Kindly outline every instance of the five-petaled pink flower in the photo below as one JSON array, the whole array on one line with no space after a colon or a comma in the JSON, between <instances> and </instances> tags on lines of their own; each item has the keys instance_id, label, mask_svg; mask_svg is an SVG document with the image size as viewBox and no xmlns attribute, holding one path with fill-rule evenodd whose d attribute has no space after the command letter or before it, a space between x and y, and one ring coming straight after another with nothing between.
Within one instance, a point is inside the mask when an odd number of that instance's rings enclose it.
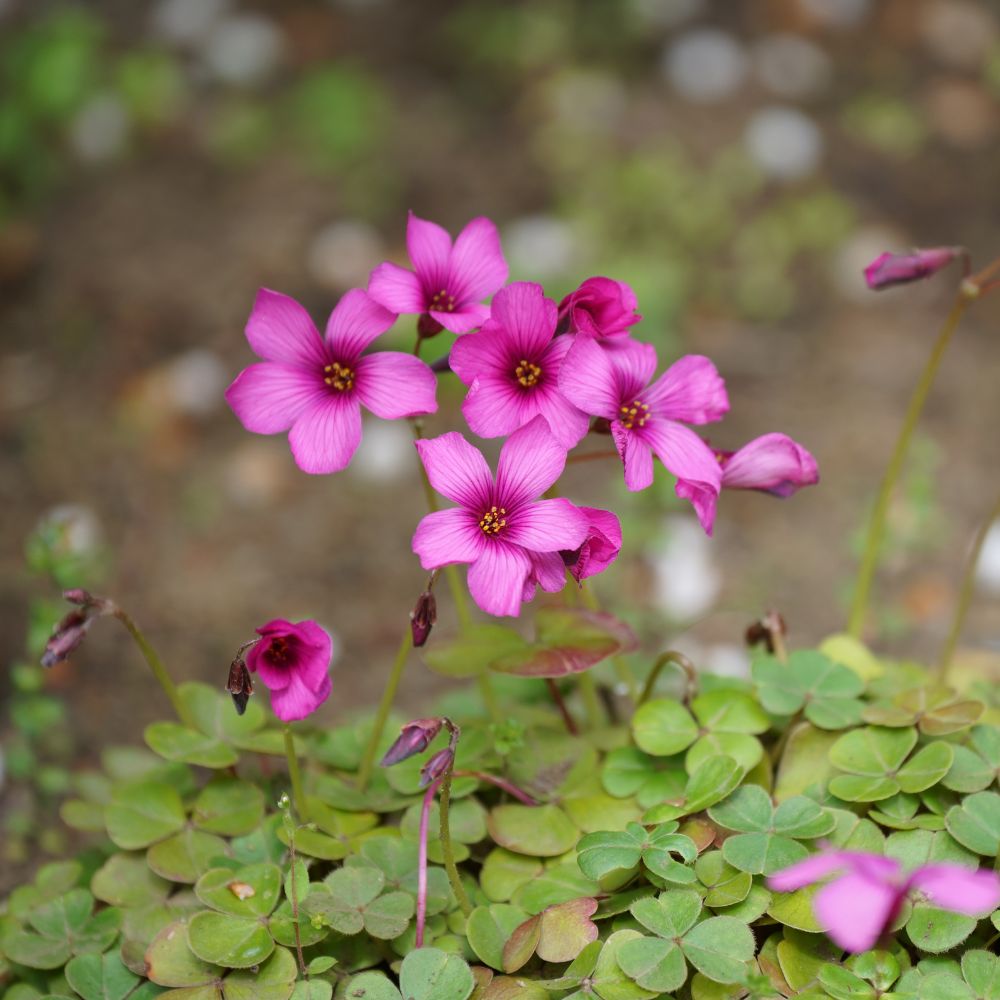
<instances>
[{"instance_id":1,"label":"five-petaled pink flower","mask_svg":"<svg viewBox=\"0 0 1000 1000\"><path fill-rule=\"evenodd\" d=\"M242 371L226 392L226 399L240 421L250 431L266 434L288 431L291 449L297 465L307 473L330 473L346 468L361 440L361 405L386 420L435 412L436 378L427 365L411 355L397 352L362 353L395 322L395 317L361 290L348 291L329 317L325 335L321 337L305 309L291 297L265 289L259 290L245 333L253 350L265 360Z\"/></svg>"},{"instance_id":2,"label":"five-petaled pink flower","mask_svg":"<svg viewBox=\"0 0 1000 1000\"><path fill-rule=\"evenodd\" d=\"M555 304L544 296L542 286L521 281L502 289L493 299L490 317L479 332L458 337L450 353L450 368L470 388L462 407L464 416L473 432L486 439L509 434L540 414L544 416L557 440L566 450L575 446L588 431L589 417L565 398L560 390L558 376L563 360L574 339L570 337L554 337L558 315Z\"/></svg>"},{"instance_id":3,"label":"five-petaled pink flower","mask_svg":"<svg viewBox=\"0 0 1000 1000\"><path fill-rule=\"evenodd\" d=\"M769 433L752 440L735 452L715 450L722 470L722 488L727 489L748 489L762 491L783 498L789 497L802 487L816 484L819 480L818 467L815 459L809 451L783 433Z\"/></svg>"},{"instance_id":4,"label":"five-petaled pink flower","mask_svg":"<svg viewBox=\"0 0 1000 1000\"><path fill-rule=\"evenodd\" d=\"M502 287L508 276L508 266L503 255L496 226L486 217L477 217L469 222L453 243L448 232L435 223L421 219L410 211L407 228L407 244L413 271L389 262L382 263L372 270L367 291L379 303L396 314L428 314L437 324L453 333L466 333L480 326L491 313L483 301Z\"/></svg>"},{"instance_id":5,"label":"five-petaled pink flower","mask_svg":"<svg viewBox=\"0 0 1000 1000\"><path fill-rule=\"evenodd\" d=\"M252 672L256 672L271 694L272 709L280 720L287 722L303 719L313 712L329 697L332 687L329 671L334 647L330 635L314 621L307 620L296 623L276 618L255 630L262 638L247 651L246 666Z\"/></svg>"},{"instance_id":6,"label":"five-petaled pink flower","mask_svg":"<svg viewBox=\"0 0 1000 1000\"><path fill-rule=\"evenodd\" d=\"M577 549L588 535L587 517L566 499L538 499L562 475L567 451L557 442L543 416L538 416L510 436L502 447L495 479L481 453L456 432L415 443L432 485L441 494L459 505L429 514L419 524L413 537L413 549L427 570L457 563L469 563L468 584L472 597L481 609L493 615L519 615L528 582L538 565L559 567L559 588L565 583L565 569L559 551Z\"/></svg>"},{"instance_id":7,"label":"five-petaled pink flower","mask_svg":"<svg viewBox=\"0 0 1000 1000\"><path fill-rule=\"evenodd\" d=\"M967 256L967 251L961 247L937 247L925 249L917 249L910 253L898 254L885 251L863 270L868 287L873 290L880 290L900 284L908 283L930 277L945 267L958 256Z\"/></svg>"},{"instance_id":8,"label":"five-petaled pink flower","mask_svg":"<svg viewBox=\"0 0 1000 1000\"><path fill-rule=\"evenodd\" d=\"M711 534L723 474L713 452L698 435L678 421L700 425L721 418L730 407L722 378L709 358L693 355L682 357L650 385L657 361L652 345L633 343L629 350L603 351L593 339L577 337L561 368L560 385L565 395L590 414L607 419L624 467L625 482L630 491L646 489L653 481L653 453L677 479L676 494L691 501L706 532Z\"/></svg>"},{"instance_id":9,"label":"five-petaled pink flower","mask_svg":"<svg viewBox=\"0 0 1000 1000\"><path fill-rule=\"evenodd\" d=\"M558 309L560 332L581 334L597 338L628 336L629 327L643 319L637 311L638 303L635 294L629 285L606 277L596 276L587 279L574 291L565 297L560 303Z\"/></svg>"},{"instance_id":10,"label":"five-petaled pink flower","mask_svg":"<svg viewBox=\"0 0 1000 1000\"><path fill-rule=\"evenodd\" d=\"M768 878L768 888L782 892L793 891L836 873L842 872L814 895L813 906L817 921L836 944L848 951L861 952L872 948L894 923L907 896L914 891L921 893L935 906L973 916L984 916L1000 904L1000 876L989 870L973 870L952 864L926 864L907 874L898 860L876 854L829 849L775 873Z\"/></svg>"},{"instance_id":11,"label":"five-petaled pink flower","mask_svg":"<svg viewBox=\"0 0 1000 1000\"><path fill-rule=\"evenodd\" d=\"M622 531L620 519L613 513L605 510L587 507L580 507L588 522L588 534L582 545L577 550L562 552L563 560L570 573L577 582L602 572L616 560L622 545Z\"/></svg>"}]
</instances>

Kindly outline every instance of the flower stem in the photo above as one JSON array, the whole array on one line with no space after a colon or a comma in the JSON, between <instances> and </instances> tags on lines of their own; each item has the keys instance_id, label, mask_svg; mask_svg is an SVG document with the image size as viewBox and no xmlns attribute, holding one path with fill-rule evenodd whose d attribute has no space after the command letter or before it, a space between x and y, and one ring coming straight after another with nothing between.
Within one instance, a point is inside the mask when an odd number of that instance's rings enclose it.
<instances>
[{"instance_id":1,"label":"flower stem","mask_svg":"<svg viewBox=\"0 0 1000 1000\"><path fill-rule=\"evenodd\" d=\"M420 948L423 944L427 899L427 858L429 815L434 796L444 776L432 782L426 790L423 800L420 819L418 845L418 881L416 905L416 932L415 947Z\"/></svg>"},{"instance_id":2,"label":"flower stem","mask_svg":"<svg viewBox=\"0 0 1000 1000\"><path fill-rule=\"evenodd\" d=\"M629 665L621 655L616 655L611 658L619 680L626 688L630 697L634 703L638 693L636 679ZM602 609L593 591L585 585L581 584L580 591L585 606L591 611L600 612Z\"/></svg>"},{"instance_id":3,"label":"flower stem","mask_svg":"<svg viewBox=\"0 0 1000 1000\"><path fill-rule=\"evenodd\" d=\"M505 791L523 804L535 807L541 803L506 779L482 771L468 770L457 770L453 772L453 777L472 777L491 784Z\"/></svg>"},{"instance_id":4,"label":"flower stem","mask_svg":"<svg viewBox=\"0 0 1000 1000\"><path fill-rule=\"evenodd\" d=\"M440 838L445 869L453 892L463 913L467 918L472 912L472 906L462 885L455 861L450 833L449 816L450 795L452 772L452 767L450 766L441 780L439 802L440 828Z\"/></svg>"},{"instance_id":5,"label":"flower stem","mask_svg":"<svg viewBox=\"0 0 1000 1000\"><path fill-rule=\"evenodd\" d=\"M359 790L363 791L367 788L373 770L378 749L399 685L401 681L412 645L412 632L409 623L406 627L374 720L372 731L359 768L357 781Z\"/></svg>"},{"instance_id":6,"label":"flower stem","mask_svg":"<svg viewBox=\"0 0 1000 1000\"><path fill-rule=\"evenodd\" d=\"M293 829L289 836L291 902L295 944L300 975L306 976L306 967L303 954L299 924L299 909L296 864L297 860L295 841L295 830Z\"/></svg>"},{"instance_id":7,"label":"flower stem","mask_svg":"<svg viewBox=\"0 0 1000 1000\"><path fill-rule=\"evenodd\" d=\"M965 568L962 584L951 627L939 659L938 673L942 680L947 676L974 594L975 584L975 573L985 541L993 522L1000 518L1000 497L996 502L980 526L974 539Z\"/></svg>"},{"instance_id":8,"label":"flower stem","mask_svg":"<svg viewBox=\"0 0 1000 1000\"><path fill-rule=\"evenodd\" d=\"M309 817L301 779L301 773L295 749L293 736L290 723L284 726L284 742L289 775L292 788L292 796L296 812L300 823L309 823Z\"/></svg>"},{"instance_id":9,"label":"flower stem","mask_svg":"<svg viewBox=\"0 0 1000 1000\"><path fill-rule=\"evenodd\" d=\"M903 468L912 436L946 349L972 297L963 287L949 312L909 402L899 436L882 480L869 523L862 560L855 586L847 627L848 634L860 639L864 627L872 584L882 545L890 500Z\"/></svg>"},{"instance_id":10,"label":"flower stem","mask_svg":"<svg viewBox=\"0 0 1000 1000\"><path fill-rule=\"evenodd\" d=\"M197 728L188 707L183 701L165 666L154 649L131 617L123 610L115 605L112 613L126 627L174 709L175 713L184 725L193 729Z\"/></svg>"},{"instance_id":11,"label":"flower stem","mask_svg":"<svg viewBox=\"0 0 1000 1000\"><path fill-rule=\"evenodd\" d=\"M553 678L545 678L545 682L562 718L568 733L573 736L579 736L579 731L577 725L564 700L557 684Z\"/></svg>"},{"instance_id":12,"label":"flower stem","mask_svg":"<svg viewBox=\"0 0 1000 1000\"><path fill-rule=\"evenodd\" d=\"M648 676L642 692L636 704L636 709L646 702L654 691L656 682L663 669L667 666L672 666L678 669L685 677L685 689L683 700L685 705L689 704L698 686L696 669L688 657L678 651L670 650L660 655L655 662Z\"/></svg>"}]
</instances>

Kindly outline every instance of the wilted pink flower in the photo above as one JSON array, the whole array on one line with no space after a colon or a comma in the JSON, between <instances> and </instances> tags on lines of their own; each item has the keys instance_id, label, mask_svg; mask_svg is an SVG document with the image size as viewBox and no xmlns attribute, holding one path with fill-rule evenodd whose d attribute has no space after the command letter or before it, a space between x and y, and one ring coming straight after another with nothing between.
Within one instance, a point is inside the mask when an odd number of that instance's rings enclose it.
<instances>
[{"instance_id":1,"label":"wilted pink flower","mask_svg":"<svg viewBox=\"0 0 1000 1000\"><path fill-rule=\"evenodd\" d=\"M361 404L381 418L393 419L436 411L436 379L428 367L409 353L385 352L363 355L366 348L392 325L396 317L357 288L346 293L331 314L322 338L304 308L290 297L261 288L245 331L250 345L266 361L245 368L226 391L226 399L240 421L250 431L269 435L289 430L289 442L297 465L307 473L330 473L346 468L360 442L362 430Z\"/></svg>"},{"instance_id":2,"label":"wilted pink flower","mask_svg":"<svg viewBox=\"0 0 1000 1000\"><path fill-rule=\"evenodd\" d=\"M722 378L709 358L693 355L683 356L650 385L657 361L652 345L635 343L627 350L603 351L593 339L577 338L561 369L560 384L565 395L590 414L607 419L624 466L625 483L630 491L642 490L653 483L653 453L677 479L676 494L691 501L706 532L711 533L722 476L718 460L702 439L678 421L700 425L721 418L730 407Z\"/></svg>"},{"instance_id":3,"label":"wilted pink flower","mask_svg":"<svg viewBox=\"0 0 1000 1000\"><path fill-rule=\"evenodd\" d=\"M445 721L441 718L427 718L414 720L405 724L401 729L400 734L381 760L381 766L388 767L407 759L425 750L441 730Z\"/></svg>"},{"instance_id":4,"label":"wilted pink flower","mask_svg":"<svg viewBox=\"0 0 1000 1000\"><path fill-rule=\"evenodd\" d=\"M367 291L378 302L395 314L426 314L451 333L466 333L483 324L491 310L481 302L502 287L508 276L508 266L503 255L496 226L486 217L473 218L460 233L453 244L449 233L437 224L419 218L410 211L407 228L407 244L413 272L387 261L373 269Z\"/></svg>"},{"instance_id":5,"label":"wilted pink flower","mask_svg":"<svg viewBox=\"0 0 1000 1000\"><path fill-rule=\"evenodd\" d=\"M642 319L636 310L638 305L635 294L627 284L605 277L596 276L587 279L580 286L561 301L558 308L559 328L560 333L577 333L597 338L614 337L627 335L630 327Z\"/></svg>"},{"instance_id":6,"label":"wilted pink flower","mask_svg":"<svg viewBox=\"0 0 1000 1000\"><path fill-rule=\"evenodd\" d=\"M1000 902L1000 876L989 870L973 870L952 864L926 864L907 874L898 860L876 854L846 851L826 850L771 875L767 884L772 890L787 892L809 885L837 872L841 873L814 896L813 905L817 920L834 942L847 951L862 952L873 947L894 922L906 897L912 892L919 892L935 906L973 916L981 916L993 910Z\"/></svg>"},{"instance_id":7,"label":"wilted pink flower","mask_svg":"<svg viewBox=\"0 0 1000 1000\"><path fill-rule=\"evenodd\" d=\"M866 283L870 289L877 290L930 277L945 267L955 258L967 254L963 247L938 247L926 249L919 249L907 254L896 254L885 251L864 269Z\"/></svg>"},{"instance_id":8,"label":"wilted pink flower","mask_svg":"<svg viewBox=\"0 0 1000 1000\"><path fill-rule=\"evenodd\" d=\"M782 498L792 496L799 488L817 483L819 479L817 462L811 453L788 436L780 433L770 433L754 439L734 452L715 450L722 470L722 488L727 489L749 489L763 491Z\"/></svg>"},{"instance_id":9,"label":"wilted pink flower","mask_svg":"<svg viewBox=\"0 0 1000 1000\"><path fill-rule=\"evenodd\" d=\"M48 668L67 659L82 644L95 618L114 613L114 605L105 599L93 596L81 588L73 588L63 592L63 598L79 607L71 610L58 622L46 644L40 661L42 666Z\"/></svg>"},{"instance_id":10,"label":"wilted pink flower","mask_svg":"<svg viewBox=\"0 0 1000 1000\"><path fill-rule=\"evenodd\" d=\"M578 582L601 572L616 560L622 545L622 532L620 520L614 513L604 510L586 507L580 507L588 522L588 536L578 549L561 553L564 563L573 577Z\"/></svg>"},{"instance_id":11,"label":"wilted pink flower","mask_svg":"<svg viewBox=\"0 0 1000 1000\"><path fill-rule=\"evenodd\" d=\"M436 753L425 763L420 772L419 787L426 787L446 774L453 764L455 755L453 748L449 745Z\"/></svg>"},{"instance_id":12,"label":"wilted pink flower","mask_svg":"<svg viewBox=\"0 0 1000 1000\"><path fill-rule=\"evenodd\" d=\"M422 519L413 537L413 548L428 571L453 563L469 563L468 582L470 593L480 608L493 615L519 615L527 580L533 569L532 555L576 549L587 536L587 518L566 499L537 499L562 475L567 451L556 441L544 417L539 416L511 435L502 447L495 481L482 454L454 431L433 439L415 442L433 488L460 506L431 513Z\"/></svg>"},{"instance_id":13,"label":"wilted pink flower","mask_svg":"<svg viewBox=\"0 0 1000 1000\"><path fill-rule=\"evenodd\" d=\"M247 651L246 664L250 672L259 674L261 680L271 693L272 708L279 719L288 722L305 718L313 712L329 697L332 687L329 671L334 647L330 635L313 620L295 623L276 618L255 630L262 638Z\"/></svg>"},{"instance_id":14,"label":"wilted pink flower","mask_svg":"<svg viewBox=\"0 0 1000 1000\"><path fill-rule=\"evenodd\" d=\"M564 397L559 388L559 373L563 360L573 341L568 337L555 337L557 313L554 303L545 297L541 285L521 281L498 291L492 303L490 317L479 332L458 337L450 353L450 368L470 389L463 404L463 413L471 429L480 437L491 438L509 434L539 414L545 417L554 436L564 448L572 448L586 434L589 426L589 417Z\"/></svg>"}]
</instances>

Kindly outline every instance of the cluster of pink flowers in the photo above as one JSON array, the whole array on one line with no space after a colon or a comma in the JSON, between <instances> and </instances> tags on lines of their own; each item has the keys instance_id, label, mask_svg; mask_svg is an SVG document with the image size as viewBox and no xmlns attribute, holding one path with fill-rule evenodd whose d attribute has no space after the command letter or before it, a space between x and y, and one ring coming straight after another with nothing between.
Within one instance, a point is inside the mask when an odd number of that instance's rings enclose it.
<instances>
[{"instance_id":1,"label":"cluster of pink flowers","mask_svg":"<svg viewBox=\"0 0 1000 1000\"><path fill-rule=\"evenodd\" d=\"M295 461L307 473L329 473L347 467L361 439L361 406L385 420L432 414L437 409L435 371L413 354L368 350L402 313L416 315L418 339L446 330L457 335L445 364L468 389L461 410L472 433L482 438L505 438L495 477L481 452L456 432L417 442L418 453L433 487L457 506L426 515L416 529L412 545L426 570L467 563L470 594L485 612L514 616L539 587L552 593L565 586L567 570L576 581L600 572L614 561L621 547L621 525L614 513L544 496L560 478L569 452L589 433L609 433L622 461L626 488L639 491L653 484L655 456L676 479L676 494L690 501L705 531L711 533L722 488L755 489L785 497L818 479L816 462L808 451L784 434L766 434L735 452L717 451L693 429L722 419L730 407L724 381L709 358L689 354L659 373L656 348L632 337L640 318L636 296L627 284L607 277L591 277L556 305L537 283L518 282L507 285L508 269L495 225L487 218L474 218L453 241L446 230L411 213L406 232L412 270L387 262L373 269L367 289L350 290L334 309L322 337L303 308L291 298L264 289L259 294L245 333L262 362L244 369L226 392L229 404L247 429L264 434L287 432Z\"/></svg>"}]
</instances>

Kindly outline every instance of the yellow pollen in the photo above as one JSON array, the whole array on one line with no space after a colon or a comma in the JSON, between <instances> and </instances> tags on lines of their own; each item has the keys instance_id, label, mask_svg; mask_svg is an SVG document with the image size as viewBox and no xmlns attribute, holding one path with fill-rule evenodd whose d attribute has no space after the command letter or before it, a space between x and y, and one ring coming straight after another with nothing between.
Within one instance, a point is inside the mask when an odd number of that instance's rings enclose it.
<instances>
[{"instance_id":1,"label":"yellow pollen","mask_svg":"<svg viewBox=\"0 0 1000 1000\"><path fill-rule=\"evenodd\" d=\"M515 376L519 384L525 387L532 387L538 383L542 372L541 368L525 359L521 359L515 370Z\"/></svg>"},{"instance_id":2,"label":"yellow pollen","mask_svg":"<svg viewBox=\"0 0 1000 1000\"><path fill-rule=\"evenodd\" d=\"M342 392L353 388L355 375L354 371L345 365L342 365L336 362L324 366L324 382L328 385Z\"/></svg>"},{"instance_id":3,"label":"yellow pollen","mask_svg":"<svg viewBox=\"0 0 1000 1000\"><path fill-rule=\"evenodd\" d=\"M644 426L649 416L649 405L637 400L629 404L624 404L620 407L619 414L620 412L619 420L626 429L640 428Z\"/></svg>"},{"instance_id":4,"label":"yellow pollen","mask_svg":"<svg viewBox=\"0 0 1000 1000\"><path fill-rule=\"evenodd\" d=\"M506 518L502 515L506 515L506 509L502 507L492 506L490 510L483 514L479 522L479 525L483 532L489 535L497 535L507 524Z\"/></svg>"},{"instance_id":5,"label":"yellow pollen","mask_svg":"<svg viewBox=\"0 0 1000 1000\"><path fill-rule=\"evenodd\" d=\"M427 311L453 312L456 305L455 297L449 294L446 289L442 289L433 295Z\"/></svg>"}]
</instances>

